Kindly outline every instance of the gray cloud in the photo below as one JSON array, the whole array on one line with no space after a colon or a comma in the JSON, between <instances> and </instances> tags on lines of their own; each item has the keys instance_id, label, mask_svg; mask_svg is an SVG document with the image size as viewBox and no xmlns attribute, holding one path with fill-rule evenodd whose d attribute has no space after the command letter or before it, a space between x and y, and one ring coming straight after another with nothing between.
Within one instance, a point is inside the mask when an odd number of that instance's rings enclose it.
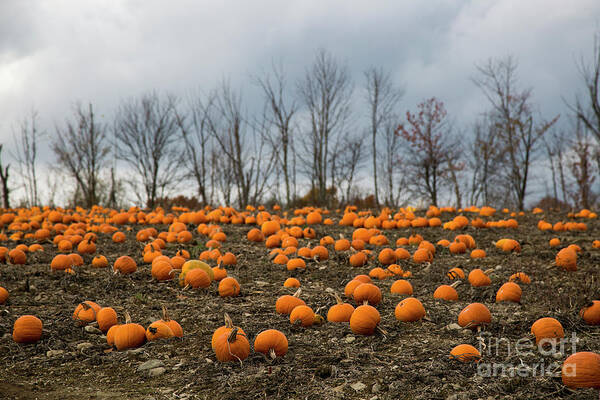
<instances>
[{"instance_id":1,"label":"gray cloud","mask_svg":"<svg viewBox=\"0 0 600 400\"><path fill-rule=\"evenodd\" d=\"M32 106L39 110L42 124L49 131L68 116L75 101L92 102L108 118L121 99L154 89L182 94L197 88L208 90L224 77L229 77L234 85L242 87L250 104L261 101L247 78L268 66L272 59L282 61L292 80L297 79L310 64L317 48L326 48L349 66L355 81L355 112L361 114L362 71L370 65L380 65L391 71L395 80L406 89L401 111L412 109L424 98L434 96L441 98L459 125L466 126L485 108L485 101L469 79L475 72L474 64L488 58L512 54L518 57L520 82L525 87L533 87L535 98L545 116L566 112L561 96L571 98L580 85L574 59L591 53L593 34L598 27L600 4L597 0L575 0L567 4L559 0L445 1L299 1L293 2L271 1L112 1L108 2L9 0L0 2L0 140L11 146L11 128ZM44 158L49 161L54 157L47 153Z\"/></svg>"}]
</instances>

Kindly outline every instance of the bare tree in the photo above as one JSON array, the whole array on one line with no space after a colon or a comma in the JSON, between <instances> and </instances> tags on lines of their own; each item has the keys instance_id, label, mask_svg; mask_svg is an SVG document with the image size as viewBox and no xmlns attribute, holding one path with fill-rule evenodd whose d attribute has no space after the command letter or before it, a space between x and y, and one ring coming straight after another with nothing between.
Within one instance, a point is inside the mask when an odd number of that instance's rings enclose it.
<instances>
[{"instance_id":1,"label":"bare tree","mask_svg":"<svg viewBox=\"0 0 600 400\"><path fill-rule=\"evenodd\" d=\"M584 208L590 208L596 198L592 190L592 185L595 180L595 174L593 160L595 148L596 147L589 136L589 130L585 127L579 118L574 125L574 137L571 141L571 149L572 155L568 165L574 181L575 190L571 194L575 205Z\"/></svg>"},{"instance_id":2,"label":"bare tree","mask_svg":"<svg viewBox=\"0 0 600 400\"><path fill-rule=\"evenodd\" d=\"M558 115L549 121L543 120L535 121L530 89L520 90L517 86L517 79L516 75L517 63L510 55L504 58L496 60L492 59L481 65L477 66L478 76L471 79L482 91L489 101L492 108L491 115L495 123L499 127L500 142L506 152L507 158L507 163L506 177L518 208L523 209L531 167L544 134L558 119Z\"/></svg>"},{"instance_id":3,"label":"bare tree","mask_svg":"<svg viewBox=\"0 0 600 400\"><path fill-rule=\"evenodd\" d=\"M222 153L228 160L229 167L232 172L237 192L237 202L240 207L256 202L265 194L266 185L275 165L275 158L265 148L266 143L263 139L268 122L264 118L253 124L249 124L242 110L242 98L240 94L233 91L225 80L221 85L215 97L215 116L209 120L209 127Z\"/></svg>"},{"instance_id":4,"label":"bare tree","mask_svg":"<svg viewBox=\"0 0 600 400\"><path fill-rule=\"evenodd\" d=\"M89 208L100 201L100 187L101 183L100 174L107 165L107 157L110 151L107 141L107 126L97 121L91 102L86 109L80 103L75 107L73 120L67 120L64 127L56 127L56 135L51 144L51 148L57 157L57 162L76 182L77 192L81 197L85 206Z\"/></svg>"},{"instance_id":5,"label":"bare tree","mask_svg":"<svg viewBox=\"0 0 600 400\"><path fill-rule=\"evenodd\" d=\"M326 204L328 200L327 182L331 177L328 170L331 166L331 145L335 142L334 137L342 132L350 114L350 103L353 90L348 69L337 62L331 54L322 49L317 52L313 65L307 70L303 79L297 83L299 95L306 108L308 116L308 134L304 143L305 153L302 160L310 174L312 188L312 192L317 194L316 201L320 204Z\"/></svg>"},{"instance_id":6,"label":"bare tree","mask_svg":"<svg viewBox=\"0 0 600 400\"><path fill-rule=\"evenodd\" d=\"M284 72L282 66L272 63L272 70L271 74L265 72L263 76L255 78L255 82L262 90L265 99L266 107L266 117L269 124L275 127L273 135L265 135L271 146L272 151L276 158L278 166L278 172L282 171L285 188L286 204L289 205L293 196L291 185L291 154L294 150L293 143L293 127L294 117L298 109L298 106L294 99L288 97L287 92L287 80Z\"/></svg>"},{"instance_id":7,"label":"bare tree","mask_svg":"<svg viewBox=\"0 0 600 400\"><path fill-rule=\"evenodd\" d=\"M385 72L382 68L371 67L364 72L366 83L366 97L369 108L369 119L370 124L369 128L371 136L373 177L375 202L379 207L379 193L377 172L378 168L378 135L386 121L391 118L403 94L402 90L394 86L389 72Z\"/></svg>"},{"instance_id":8,"label":"bare tree","mask_svg":"<svg viewBox=\"0 0 600 400\"><path fill-rule=\"evenodd\" d=\"M156 93L143 94L139 99L132 99L122 102L116 113L114 129L116 139L118 143L117 150L117 157L128 165L135 172L143 187L143 194L135 192L150 208L155 207L156 200L165 196L178 182L180 176L181 154L177 141L179 132L175 110L177 100L173 95L168 95L162 98ZM138 185L138 181L130 178L127 182L135 189Z\"/></svg>"},{"instance_id":9,"label":"bare tree","mask_svg":"<svg viewBox=\"0 0 600 400\"><path fill-rule=\"evenodd\" d=\"M37 164L38 146L45 133L38 130L38 112L32 109L28 116L21 121L18 131L13 132L15 140L15 153L13 156L17 163L18 167L18 173L23 182L26 198L26 203L30 206L39 205L38 180L36 168Z\"/></svg>"},{"instance_id":10,"label":"bare tree","mask_svg":"<svg viewBox=\"0 0 600 400\"><path fill-rule=\"evenodd\" d=\"M381 169L383 173L383 179L385 183L383 186L384 200L385 204L390 207L396 207L400 200L402 193L402 188L406 185L405 175L400 173L401 159L401 138L395 132L397 125L397 117L390 117L385 122L383 126L383 144L378 152L378 156L381 164Z\"/></svg>"},{"instance_id":11,"label":"bare tree","mask_svg":"<svg viewBox=\"0 0 600 400\"><path fill-rule=\"evenodd\" d=\"M505 153L499 144L499 129L487 112L480 119L476 121L473 127L474 135L473 139L469 147L468 165L471 172L470 203L477 204L481 202L484 204L492 204L499 203L502 197L503 180L501 167L504 162Z\"/></svg>"},{"instance_id":12,"label":"bare tree","mask_svg":"<svg viewBox=\"0 0 600 400\"><path fill-rule=\"evenodd\" d=\"M3 165L2 156L3 144L0 144L0 181L2 185L2 190L3 208L6 209L10 208L10 189L8 184L10 164Z\"/></svg>"},{"instance_id":13,"label":"bare tree","mask_svg":"<svg viewBox=\"0 0 600 400\"><path fill-rule=\"evenodd\" d=\"M190 98L185 111L177 110L176 115L178 125L185 143L184 151L185 151L184 163L190 175L196 182L198 195L202 200L202 204L210 204L208 188L208 175L211 168L209 160L211 148L211 141L212 137L210 127L211 110L213 109L215 98L214 94L208 94L204 100L200 94Z\"/></svg>"},{"instance_id":14,"label":"bare tree","mask_svg":"<svg viewBox=\"0 0 600 400\"><path fill-rule=\"evenodd\" d=\"M343 204L349 201L352 190L354 188L357 176L357 172L361 169L367 155L363 147L364 136L358 135L352 136L349 134L341 136L338 136L338 140L335 146L335 151L332 151L331 158L332 164L330 170L334 174L332 178L334 183L333 186L338 189L342 196L341 203Z\"/></svg>"},{"instance_id":15,"label":"bare tree","mask_svg":"<svg viewBox=\"0 0 600 400\"><path fill-rule=\"evenodd\" d=\"M557 204L559 200L565 203L569 203L568 194L569 190L565 174L566 162L565 150L569 151L565 147L565 142L569 142L565 135L564 131L555 129L544 137L544 145L551 172L553 196Z\"/></svg>"},{"instance_id":16,"label":"bare tree","mask_svg":"<svg viewBox=\"0 0 600 400\"><path fill-rule=\"evenodd\" d=\"M583 99L576 95L575 104L569 106L576 116L595 136L598 141L600 141L600 32L596 32L594 36L593 57L591 62L587 63L583 57L578 64L578 68L586 89L585 94Z\"/></svg>"},{"instance_id":17,"label":"bare tree","mask_svg":"<svg viewBox=\"0 0 600 400\"><path fill-rule=\"evenodd\" d=\"M427 198L433 205L437 205L440 192L444 185L448 184L448 180L450 165L448 161L457 155L453 148L453 139L451 133L451 129L443 103L435 98L431 98L419 104L416 113L406 112L407 124L400 124L395 131L407 142L406 160L405 164L409 175L413 192Z\"/></svg>"}]
</instances>

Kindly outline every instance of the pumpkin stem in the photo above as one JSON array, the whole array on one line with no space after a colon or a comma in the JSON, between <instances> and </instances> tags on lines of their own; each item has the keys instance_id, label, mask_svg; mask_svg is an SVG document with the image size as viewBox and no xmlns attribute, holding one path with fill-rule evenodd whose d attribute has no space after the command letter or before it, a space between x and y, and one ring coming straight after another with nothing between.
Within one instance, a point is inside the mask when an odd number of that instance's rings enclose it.
<instances>
[{"instance_id":1,"label":"pumpkin stem","mask_svg":"<svg viewBox=\"0 0 600 400\"><path fill-rule=\"evenodd\" d=\"M237 339L238 327L234 327L231 331L227 339L228 343L234 343Z\"/></svg>"},{"instance_id":2,"label":"pumpkin stem","mask_svg":"<svg viewBox=\"0 0 600 400\"><path fill-rule=\"evenodd\" d=\"M167 309L165 305L162 305L162 309L163 321L167 322L170 321L168 314Z\"/></svg>"},{"instance_id":3,"label":"pumpkin stem","mask_svg":"<svg viewBox=\"0 0 600 400\"><path fill-rule=\"evenodd\" d=\"M233 322L231 318L228 314L229 313L224 313L224 317L225 325L226 328L231 329L233 328Z\"/></svg>"},{"instance_id":4,"label":"pumpkin stem","mask_svg":"<svg viewBox=\"0 0 600 400\"><path fill-rule=\"evenodd\" d=\"M343 301L340 296L336 293L333 294L336 300L337 304L343 304Z\"/></svg>"},{"instance_id":5,"label":"pumpkin stem","mask_svg":"<svg viewBox=\"0 0 600 400\"><path fill-rule=\"evenodd\" d=\"M269 351L269 355L273 361L276 357L276 354L274 349L272 347Z\"/></svg>"},{"instance_id":6,"label":"pumpkin stem","mask_svg":"<svg viewBox=\"0 0 600 400\"><path fill-rule=\"evenodd\" d=\"M127 310L124 311L125 320L125 324L127 324L131 323L131 317Z\"/></svg>"},{"instance_id":7,"label":"pumpkin stem","mask_svg":"<svg viewBox=\"0 0 600 400\"><path fill-rule=\"evenodd\" d=\"M455 288L461 284L462 284L462 281L460 280L458 280L456 281L450 285L453 288Z\"/></svg>"},{"instance_id":8,"label":"pumpkin stem","mask_svg":"<svg viewBox=\"0 0 600 400\"><path fill-rule=\"evenodd\" d=\"M492 268L490 269L488 269L483 272L487 275L491 273L496 269Z\"/></svg>"},{"instance_id":9,"label":"pumpkin stem","mask_svg":"<svg viewBox=\"0 0 600 400\"><path fill-rule=\"evenodd\" d=\"M299 288L293 295L293 297L298 297L300 296L302 292L301 288Z\"/></svg>"},{"instance_id":10,"label":"pumpkin stem","mask_svg":"<svg viewBox=\"0 0 600 400\"><path fill-rule=\"evenodd\" d=\"M368 305L369 304L368 300L364 300L362 305Z\"/></svg>"},{"instance_id":11,"label":"pumpkin stem","mask_svg":"<svg viewBox=\"0 0 600 400\"><path fill-rule=\"evenodd\" d=\"M383 336L387 336L387 331L386 331L378 325L377 325L375 329L377 329L375 330L383 335Z\"/></svg>"}]
</instances>

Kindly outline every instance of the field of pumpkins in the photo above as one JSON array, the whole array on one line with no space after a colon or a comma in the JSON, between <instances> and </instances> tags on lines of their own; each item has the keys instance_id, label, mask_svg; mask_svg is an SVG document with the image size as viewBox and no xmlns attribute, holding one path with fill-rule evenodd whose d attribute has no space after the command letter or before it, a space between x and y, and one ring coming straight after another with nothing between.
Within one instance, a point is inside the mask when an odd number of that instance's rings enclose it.
<instances>
[{"instance_id":1,"label":"field of pumpkins","mask_svg":"<svg viewBox=\"0 0 600 400\"><path fill-rule=\"evenodd\" d=\"M0 241L0 398L31 399L266 399L596 399L600 388L600 237L597 214L589 210L562 212L537 209L519 212L488 207L361 210L352 207L336 210L309 207L291 210L249 206L242 210L226 207L191 210L182 208L145 210L31 208L2 211Z\"/></svg>"}]
</instances>

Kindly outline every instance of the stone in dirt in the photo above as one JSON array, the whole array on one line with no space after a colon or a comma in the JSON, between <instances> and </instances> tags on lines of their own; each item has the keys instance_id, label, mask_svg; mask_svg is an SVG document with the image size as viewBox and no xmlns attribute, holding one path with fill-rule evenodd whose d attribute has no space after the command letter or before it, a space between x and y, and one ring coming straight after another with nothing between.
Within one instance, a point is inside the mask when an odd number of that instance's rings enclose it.
<instances>
[{"instance_id":1,"label":"stone in dirt","mask_svg":"<svg viewBox=\"0 0 600 400\"><path fill-rule=\"evenodd\" d=\"M166 371L167 370L163 367L158 367L156 368L150 369L148 372L148 376L151 377L156 377L161 375L165 373Z\"/></svg>"},{"instance_id":2,"label":"stone in dirt","mask_svg":"<svg viewBox=\"0 0 600 400\"><path fill-rule=\"evenodd\" d=\"M138 366L137 370L139 371L143 371L153 369L164 366L164 363L160 360L156 359L152 359L145 362Z\"/></svg>"},{"instance_id":3,"label":"stone in dirt","mask_svg":"<svg viewBox=\"0 0 600 400\"><path fill-rule=\"evenodd\" d=\"M357 382L356 382L349 386L351 387L351 388L358 392L364 390L367 386L363 383L359 381Z\"/></svg>"},{"instance_id":4,"label":"stone in dirt","mask_svg":"<svg viewBox=\"0 0 600 400\"><path fill-rule=\"evenodd\" d=\"M85 342L77 344L77 350L79 351L83 351L94 347L95 346L91 343L89 342Z\"/></svg>"},{"instance_id":5,"label":"stone in dirt","mask_svg":"<svg viewBox=\"0 0 600 400\"><path fill-rule=\"evenodd\" d=\"M53 357L58 356L64 354L64 351L62 350L48 350L46 354L47 357Z\"/></svg>"},{"instance_id":6,"label":"stone in dirt","mask_svg":"<svg viewBox=\"0 0 600 400\"><path fill-rule=\"evenodd\" d=\"M102 331L95 327L90 325L86 325L84 329L86 333L95 334L102 334Z\"/></svg>"}]
</instances>

